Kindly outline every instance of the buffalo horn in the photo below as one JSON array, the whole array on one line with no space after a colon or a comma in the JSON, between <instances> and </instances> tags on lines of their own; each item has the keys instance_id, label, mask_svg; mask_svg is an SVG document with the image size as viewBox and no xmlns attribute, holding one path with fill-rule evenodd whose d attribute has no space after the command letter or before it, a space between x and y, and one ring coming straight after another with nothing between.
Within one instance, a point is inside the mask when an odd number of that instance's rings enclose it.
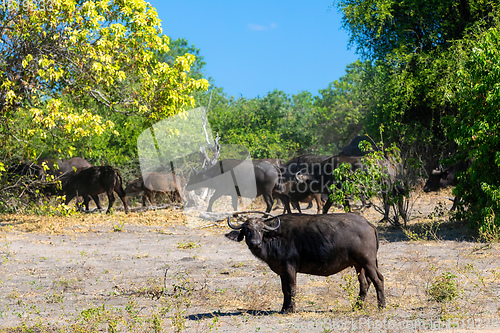
<instances>
[{"instance_id":1,"label":"buffalo horn","mask_svg":"<svg viewBox=\"0 0 500 333\"><path fill-rule=\"evenodd\" d=\"M275 216L277 217L273 217L268 219L264 221L265 224L264 229L268 231L273 231L278 229L280 225L280 221L279 217ZM269 221L273 219L274 219L276 218L278 223L277 224L275 227L272 227L266 224L265 222Z\"/></svg>"},{"instance_id":2,"label":"buffalo horn","mask_svg":"<svg viewBox=\"0 0 500 333\"><path fill-rule=\"evenodd\" d=\"M232 224L231 220L230 222L230 217L232 216L228 216L227 219L228 226L233 229L238 230L242 228L243 226L243 224L237 225Z\"/></svg>"},{"instance_id":3,"label":"buffalo horn","mask_svg":"<svg viewBox=\"0 0 500 333\"><path fill-rule=\"evenodd\" d=\"M442 170L438 169L434 169L432 172L432 175L440 175L442 174Z\"/></svg>"},{"instance_id":4,"label":"buffalo horn","mask_svg":"<svg viewBox=\"0 0 500 333\"><path fill-rule=\"evenodd\" d=\"M242 214L250 214L254 213L257 214L261 214L265 216L269 216L273 218L276 217L276 216L270 213L265 212L263 211L259 211L251 210L249 211L242 211L233 213L233 216L236 216Z\"/></svg>"},{"instance_id":5,"label":"buffalo horn","mask_svg":"<svg viewBox=\"0 0 500 333\"><path fill-rule=\"evenodd\" d=\"M236 212L231 215L235 217L238 215L243 214L249 214L254 213L261 214L265 216L270 216L271 218L265 221L267 221L276 218L278 219L278 223L277 227L270 227L266 224L265 229L270 231L275 230L279 227L280 223L280 221L278 217L270 213L265 212L261 211L242 211L240 212ZM238 230L242 228L243 224L238 225L234 225L230 220L230 216L228 216L227 221L230 228Z\"/></svg>"},{"instance_id":6,"label":"buffalo horn","mask_svg":"<svg viewBox=\"0 0 500 333\"><path fill-rule=\"evenodd\" d=\"M301 175L301 170L299 170L295 175L296 181L300 183L302 182L298 177L300 173Z\"/></svg>"}]
</instances>

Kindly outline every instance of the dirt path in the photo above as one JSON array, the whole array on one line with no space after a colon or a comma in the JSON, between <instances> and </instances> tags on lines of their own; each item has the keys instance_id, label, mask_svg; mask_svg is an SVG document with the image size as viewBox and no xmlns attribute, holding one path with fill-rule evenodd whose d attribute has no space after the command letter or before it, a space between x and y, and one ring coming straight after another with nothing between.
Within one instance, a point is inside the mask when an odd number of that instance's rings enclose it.
<instances>
[{"instance_id":1,"label":"dirt path","mask_svg":"<svg viewBox=\"0 0 500 333\"><path fill-rule=\"evenodd\" d=\"M379 254L380 269L385 278L387 309L380 311L376 308L376 297L372 286L364 309L353 311L352 305L359 290L353 268L327 278L301 274L298 278L299 293L297 301L298 312L290 315L280 314L282 296L279 278L267 266L252 256L244 243L236 243L223 236L230 230L223 222L215 223L186 217L181 212L165 210L124 215L120 211L109 217L100 213L68 218L45 218L10 216L0 216L0 332L16 328L41 326L46 332L64 327L81 332L110 331L132 332L171 331L205 332L218 330L224 332L303 332L380 331L389 332L464 329L500 328L500 246L469 242L462 229L443 226L433 231L433 221L413 229L415 241L410 241L400 229L380 225L381 244ZM456 293L450 301L436 302L429 293L434 285L438 291ZM379 218L374 212L365 212L368 219L374 222ZM438 235L439 240L425 240L429 235ZM448 276L440 286L435 279ZM426 202L427 213L433 210ZM411 223L422 223L422 218Z\"/></svg>"}]
</instances>

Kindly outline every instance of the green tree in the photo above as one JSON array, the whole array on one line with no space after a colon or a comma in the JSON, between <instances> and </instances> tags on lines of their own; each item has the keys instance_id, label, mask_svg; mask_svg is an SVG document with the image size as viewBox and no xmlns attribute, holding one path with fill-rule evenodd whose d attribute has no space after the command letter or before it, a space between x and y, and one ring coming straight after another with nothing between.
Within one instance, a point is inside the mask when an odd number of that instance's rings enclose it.
<instances>
[{"instance_id":1,"label":"green tree","mask_svg":"<svg viewBox=\"0 0 500 333\"><path fill-rule=\"evenodd\" d=\"M371 71L371 62L361 62L359 60L347 66L345 75L331 83L326 89L319 90L320 96L315 98L314 105L317 108L314 110L315 116L313 122L313 127L316 132L317 144L322 147L325 152L333 153L336 149L336 144L348 144L348 141L358 134L363 130L366 115L369 110L369 104L371 92L368 77Z\"/></svg>"},{"instance_id":2,"label":"green tree","mask_svg":"<svg viewBox=\"0 0 500 333\"><path fill-rule=\"evenodd\" d=\"M462 38L466 32L466 30L485 17L494 9L496 1L488 0L466 0L462 1L448 0L433 0L427 1L413 0L339 0L334 3L344 14L342 21L343 27L351 33L350 40L350 45L356 45L358 51L363 57L373 59L385 59L391 54L396 62L396 66L406 66L411 55L416 53L429 52L442 46L449 47L454 40Z\"/></svg>"},{"instance_id":3,"label":"green tree","mask_svg":"<svg viewBox=\"0 0 500 333\"><path fill-rule=\"evenodd\" d=\"M459 106L458 116L446 119L450 129L450 137L457 142L462 153L459 157L463 159L467 158L473 161L472 165L454 190L458 197L462 197L464 204L459 212L459 217L467 219L475 225L486 240L496 239L500 238L500 113L498 109L500 101L500 15L498 15L496 26L488 29L481 29L456 45L454 57L458 68L447 89L447 97L452 100L458 100Z\"/></svg>"},{"instance_id":4,"label":"green tree","mask_svg":"<svg viewBox=\"0 0 500 333\"><path fill-rule=\"evenodd\" d=\"M205 77L203 69L206 64L203 57L200 53L200 49L196 48L194 44L189 45L188 41L184 38L179 38L170 42L168 52L160 51L156 55L159 61L167 63L169 66L173 66L177 58L181 56L185 56L186 54L190 54L194 56L195 60L190 69L189 74L188 72L189 77L196 79L200 79Z\"/></svg>"},{"instance_id":5,"label":"green tree","mask_svg":"<svg viewBox=\"0 0 500 333\"><path fill-rule=\"evenodd\" d=\"M4 152L8 157L22 152L21 156L35 158L42 148L34 145L54 133L62 133L75 143L83 138L111 131L114 126L113 122L100 116L91 108L84 108L81 104L90 106L89 99L107 108L108 112L143 117L151 122L177 113L184 108L194 106L194 98L189 94L193 91L208 88L208 82L203 79L194 79L187 75L196 58L189 54L177 57L171 65L157 60L156 52L168 52L169 38L162 34L160 23L155 9L143 0L127 1L97 1L53 0L49 2L32 1L4 2L0 8L1 27L0 62L0 125L1 141L13 150Z\"/></svg>"},{"instance_id":6,"label":"green tree","mask_svg":"<svg viewBox=\"0 0 500 333\"><path fill-rule=\"evenodd\" d=\"M292 142L282 139L282 130L285 117L291 105L290 101L287 95L283 92L276 90L269 93L264 97L251 99L241 98L225 106L216 107L208 113L210 123L213 131L220 134L222 143L237 144L243 145L249 148L252 157L257 158L264 158L282 156L287 156L289 151L294 151L297 145Z\"/></svg>"},{"instance_id":7,"label":"green tree","mask_svg":"<svg viewBox=\"0 0 500 333\"><path fill-rule=\"evenodd\" d=\"M343 14L343 27L350 32L350 46L356 45L357 52L367 59L374 61L375 72L366 86L371 86L373 93L369 102L370 114L367 120L369 134L376 135L381 124L385 126L384 139L391 142L397 142L405 152L412 151L432 163L442 156L443 151L454 151L454 144L446 136L447 129L443 122L443 117L456 114L458 105L453 101L444 102L441 87L446 85L451 66L449 50L455 41L465 37L468 30L480 22L487 25L493 22L488 14L496 7L496 1L489 0L441 1L402 0L340 0L335 2Z\"/></svg>"}]
</instances>

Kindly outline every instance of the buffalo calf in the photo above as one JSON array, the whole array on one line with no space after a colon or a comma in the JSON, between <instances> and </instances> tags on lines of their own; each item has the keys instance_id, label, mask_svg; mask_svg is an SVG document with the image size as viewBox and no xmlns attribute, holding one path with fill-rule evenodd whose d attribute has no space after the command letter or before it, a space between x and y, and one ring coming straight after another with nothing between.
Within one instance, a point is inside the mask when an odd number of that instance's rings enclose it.
<instances>
[{"instance_id":1,"label":"buffalo calf","mask_svg":"<svg viewBox=\"0 0 500 333\"><path fill-rule=\"evenodd\" d=\"M144 192L142 201L145 208L147 201L152 205L153 203L153 198L155 193L162 193L166 195L171 194L172 201L175 200L182 202L186 200L184 192L185 183L183 178L172 173L164 172L154 172L149 174L145 182L142 176L134 180L129 181L126 186L125 192L128 193Z\"/></svg>"},{"instance_id":2,"label":"buffalo calf","mask_svg":"<svg viewBox=\"0 0 500 333\"><path fill-rule=\"evenodd\" d=\"M227 234L228 238L239 241L245 240L248 247L253 255L267 263L271 269L280 276L284 297L282 312L293 312L295 307L294 301L296 293L296 273L301 273L324 276L335 274L349 267L354 267L357 273L360 286L358 305L362 305L368 291L369 286L372 281L377 293L378 307L385 307L385 302L383 277L378 268L377 258L378 244L378 236L375 227L360 215L349 213L311 215L299 214L289 214L270 218L266 220L259 218L249 218L243 224L235 225L228 219L229 227L240 231ZM249 212L240 212L233 215ZM268 216L272 214L263 213Z\"/></svg>"},{"instance_id":3,"label":"buffalo calf","mask_svg":"<svg viewBox=\"0 0 500 333\"><path fill-rule=\"evenodd\" d=\"M122 187L122 179L120 174L117 170L110 166L94 166L83 170L76 174L70 175L68 179L63 185L63 189L66 196L66 200L65 203L68 204L74 197L79 195L83 197L85 206L87 211L89 210L89 196L96 196L102 193L106 193L108 198L108 208L106 213L109 213L115 200L113 192L116 192L122 201L124 206L125 212L128 213L128 207L125 196L125 192Z\"/></svg>"}]
</instances>

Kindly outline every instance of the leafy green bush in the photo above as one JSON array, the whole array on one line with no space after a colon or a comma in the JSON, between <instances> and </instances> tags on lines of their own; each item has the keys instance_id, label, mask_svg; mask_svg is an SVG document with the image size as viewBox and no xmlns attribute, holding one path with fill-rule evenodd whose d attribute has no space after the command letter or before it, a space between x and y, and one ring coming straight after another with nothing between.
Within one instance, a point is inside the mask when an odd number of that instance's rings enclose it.
<instances>
[{"instance_id":1,"label":"leafy green bush","mask_svg":"<svg viewBox=\"0 0 500 333\"><path fill-rule=\"evenodd\" d=\"M409 181L405 176L400 155L400 150L394 145L391 147L369 153L362 158L362 167L354 170L350 164L343 164L338 168L333 171L334 178L342 183L340 187L335 185L331 186L332 192L331 198L333 202L337 204L342 204L350 198L364 202L370 201L372 197L377 196L381 198L381 206L375 203L371 203L377 211L384 215L384 219L388 220L395 225L399 225L399 217L402 217L405 224L409 216L408 207ZM360 148L369 147L369 143L365 141L360 143ZM391 218L389 214L391 207L395 215ZM383 147L381 142L379 145Z\"/></svg>"},{"instance_id":2,"label":"leafy green bush","mask_svg":"<svg viewBox=\"0 0 500 333\"><path fill-rule=\"evenodd\" d=\"M428 289L427 292L431 298L435 301L440 303L445 302L451 301L460 295L460 291L457 285L455 279L458 277L448 272L446 272L441 274L443 275L436 277L433 282Z\"/></svg>"},{"instance_id":3,"label":"leafy green bush","mask_svg":"<svg viewBox=\"0 0 500 333\"><path fill-rule=\"evenodd\" d=\"M471 160L472 164L466 173L461 176L458 186L454 190L455 195L463 199L457 214L458 218L468 220L474 228L478 229L481 235L486 235L490 239L500 239L500 113L498 109L500 102L500 38L500 17L495 27L479 32L457 45L457 57L461 68L456 72L455 81L449 88L449 97L457 99L460 107L458 116L447 118L450 129L450 137L457 142L462 153L458 158Z\"/></svg>"}]
</instances>

